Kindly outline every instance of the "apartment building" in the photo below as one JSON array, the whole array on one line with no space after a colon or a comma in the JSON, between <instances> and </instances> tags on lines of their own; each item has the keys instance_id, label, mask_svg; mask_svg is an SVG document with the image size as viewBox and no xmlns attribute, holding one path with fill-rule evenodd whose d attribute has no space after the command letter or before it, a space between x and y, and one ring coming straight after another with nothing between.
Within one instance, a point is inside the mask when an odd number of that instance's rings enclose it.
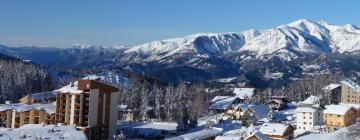
<instances>
[{"instance_id":1,"label":"apartment building","mask_svg":"<svg viewBox=\"0 0 360 140\"><path fill-rule=\"evenodd\" d=\"M350 80L343 80L345 81L341 81L341 103L345 103L356 104L360 103L360 85Z\"/></svg>"},{"instance_id":2,"label":"apartment building","mask_svg":"<svg viewBox=\"0 0 360 140\"><path fill-rule=\"evenodd\" d=\"M79 128L83 129L87 135L90 140L107 139L111 139L116 130L116 122L118 114L117 108L119 95L118 88L108 85L96 80L88 80L85 79L74 82L69 83L71 84L54 91L57 93L56 100L56 119L58 123L62 123L70 125L75 125Z\"/></svg>"},{"instance_id":3,"label":"apartment building","mask_svg":"<svg viewBox=\"0 0 360 140\"><path fill-rule=\"evenodd\" d=\"M328 128L337 128L346 127L355 123L357 117L358 119L359 115L359 110L350 105L342 104L338 105L330 105L326 106L326 110L324 111L324 115L325 123Z\"/></svg>"},{"instance_id":4,"label":"apartment building","mask_svg":"<svg viewBox=\"0 0 360 140\"><path fill-rule=\"evenodd\" d=\"M56 124L55 115L55 111L56 105L52 104L29 104L31 105L18 103L19 104L4 104L0 105L0 114L1 124L0 124L2 127L11 128L17 128L22 126L26 124L45 124L49 125L52 124Z\"/></svg>"}]
</instances>

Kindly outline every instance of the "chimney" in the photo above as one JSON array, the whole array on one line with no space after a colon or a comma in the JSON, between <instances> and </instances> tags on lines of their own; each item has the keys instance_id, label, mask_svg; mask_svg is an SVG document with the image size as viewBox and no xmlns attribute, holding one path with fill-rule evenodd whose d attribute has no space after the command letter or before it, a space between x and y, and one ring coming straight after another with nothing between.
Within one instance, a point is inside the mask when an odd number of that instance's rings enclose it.
<instances>
[{"instance_id":1,"label":"chimney","mask_svg":"<svg viewBox=\"0 0 360 140\"><path fill-rule=\"evenodd\" d=\"M11 105L13 103L10 101L5 101L6 106L7 105Z\"/></svg>"},{"instance_id":2,"label":"chimney","mask_svg":"<svg viewBox=\"0 0 360 140\"><path fill-rule=\"evenodd\" d=\"M74 82L70 82L70 86L73 87L74 87Z\"/></svg>"}]
</instances>

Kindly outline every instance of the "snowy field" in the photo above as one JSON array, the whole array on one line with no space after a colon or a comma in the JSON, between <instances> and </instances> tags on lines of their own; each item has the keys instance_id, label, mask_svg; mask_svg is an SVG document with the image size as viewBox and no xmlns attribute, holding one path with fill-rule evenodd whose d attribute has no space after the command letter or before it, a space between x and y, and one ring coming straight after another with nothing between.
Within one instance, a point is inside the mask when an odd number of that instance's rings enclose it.
<instances>
[{"instance_id":1,"label":"snowy field","mask_svg":"<svg viewBox=\"0 0 360 140\"><path fill-rule=\"evenodd\" d=\"M43 126L40 124L27 124L17 129L13 129L5 128L0 129L0 140L16 140L20 139L33 140L56 140L60 139L69 140L87 140L87 138L84 132L75 128L74 126L61 126L49 125Z\"/></svg>"}]
</instances>

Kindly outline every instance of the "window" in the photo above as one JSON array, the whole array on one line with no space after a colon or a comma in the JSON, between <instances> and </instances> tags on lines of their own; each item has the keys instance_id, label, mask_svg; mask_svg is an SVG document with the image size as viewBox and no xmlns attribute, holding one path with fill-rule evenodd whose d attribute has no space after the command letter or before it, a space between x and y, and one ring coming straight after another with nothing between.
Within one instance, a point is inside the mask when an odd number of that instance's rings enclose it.
<instances>
[{"instance_id":1,"label":"window","mask_svg":"<svg viewBox=\"0 0 360 140\"><path fill-rule=\"evenodd\" d=\"M311 124L313 123L309 122L310 125L313 125Z\"/></svg>"},{"instance_id":2,"label":"window","mask_svg":"<svg viewBox=\"0 0 360 140\"><path fill-rule=\"evenodd\" d=\"M307 122L303 122L303 124L307 124Z\"/></svg>"},{"instance_id":3,"label":"window","mask_svg":"<svg viewBox=\"0 0 360 140\"><path fill-rule=\"evenodd\" d=\"M312 119L312 117L309 118Z\"/></svg>"},{"instance_id":4,"label":"window","mask_svg":"<svg viewBox=\"0 0 360 140\"><path fill-rule=\"evenodd\" d=\"M306 117L303 117L303 119L306 119Z\"/></svg>"},{"instance_id":5,"label":"window","mask_svg":"<svg viewBox=\"0 0 360 140\"><path fill-rule=\"evenodd\" d=\"M339 114L338 117L341 117Z\"/></svg>"}]
</instances>

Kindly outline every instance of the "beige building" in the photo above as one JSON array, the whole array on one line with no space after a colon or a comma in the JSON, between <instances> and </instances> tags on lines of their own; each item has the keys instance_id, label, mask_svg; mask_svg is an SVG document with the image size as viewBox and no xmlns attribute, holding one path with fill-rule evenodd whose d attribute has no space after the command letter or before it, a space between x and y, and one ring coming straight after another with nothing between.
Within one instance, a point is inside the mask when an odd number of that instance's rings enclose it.
<instances>
[{"instance_id":1,"label":"beige building","mask_svg":"<svg viewBox=\"0 0 360 140\"><path fill-rule=\"evenodd\" d=\"M19 103L21 104L4 104L0 106L0 115L2 122L2 127L11 128L17 128L22 126L26 124L56 124L55 115L55 105L53 104L33 104L29 105Z\"/></svg>"},{"instance_id":2,"label":"beige building","mask_svg":"<svg viewBox=\"0 0 360 140\"><path fill-rule=\"evenodd\" d=\"M87 135L89 139L93 140L104 139L111 139L116 130L116 122L118 115L118 98L119 94L118 92L118 88L105 84L95 80L77 80L79 81L73 82L66 86L57 90L56 105L56 119L58 123L62 123L71 125L75 125L84 130Z\"/></svg>"},{"instance_id":3,"label":"beige building","mask_svg":"<svg viewBox=\"0 0 360 140\"><path fill-rule=\"evenodd\" d=\"M357 117L358 119L359 115L359 111L350 105L346 105L342 104L343 105L330 105L326 106L326 110L324 112L324 117L325 123L328 128L337 128L346 127L355 123Z\"/></svg>"},{"instance_id":4,"label":"beige building","mask_svg":"<svg viewBox=\"0 0 360 140\"><path fill-rule=\"evenodd\" d=\"M356 104L360 103L360 86L356 83L350 80L343 80L345 81L341 81L341 103L347 103Z\"/></svg>"}]
</instances>

